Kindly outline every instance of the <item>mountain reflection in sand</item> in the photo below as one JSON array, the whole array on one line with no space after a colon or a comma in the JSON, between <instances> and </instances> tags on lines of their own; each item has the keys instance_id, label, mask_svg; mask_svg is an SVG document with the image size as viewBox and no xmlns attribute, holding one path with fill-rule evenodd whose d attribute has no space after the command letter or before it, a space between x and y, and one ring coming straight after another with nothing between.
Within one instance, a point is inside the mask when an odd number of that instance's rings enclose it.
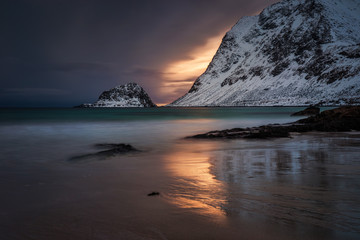
<instances>
[{"instance_id":1,"label":"mountain reflection in sand","mask_svg":"<svg viewBox=\"0 0 360 240\"><path fill-rule=\"evenodd\" d=\"M164 157L164 164L176 181L170 190L170 201L182 208L186 208L203 215L210 215L219 219L223 216L242 218L250 217L280 221L286 224L303 224L342 231L359 232L360 230L357 220L360 216L360 212L355 209L360 209L359 197L360 191L358 187L359 182L360 168L359 164L353 164L359 160L357 149L360 144L359 135L343 134L327 134L313 133L308 135L297 136L293 139L260 140L252 141L245 140L229 141L226 146L222 141L191 141L179 144L175 151Z\"/></svg>"},{"instance_id":2,"label":"mountain reflection in sand","mask_svg":"<svg viewBox=\"0 0 360 240\"><path fill-rule=\"evenodd\" d=\"M170 185L170 201L178 206L178 207L194 211L200 214L218 218L218 220L224 219L225 213L222 208L226 201L224 197L226 194L225 184L221 181L217 180L211 172L211 167L210 158L212 154L210 150L216 147L216 142L198 142L200 143L188 144L174 149L174 152L164 156L164 164L166 169L176 181Z\"/></svg>"}]
</instances>

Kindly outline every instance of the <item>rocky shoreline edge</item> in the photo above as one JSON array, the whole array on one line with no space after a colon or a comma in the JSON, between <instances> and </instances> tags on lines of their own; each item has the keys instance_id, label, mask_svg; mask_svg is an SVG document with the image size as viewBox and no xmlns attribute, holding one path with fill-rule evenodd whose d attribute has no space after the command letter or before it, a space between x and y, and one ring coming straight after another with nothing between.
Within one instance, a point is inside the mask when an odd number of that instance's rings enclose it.
<instances>
[{"instance_id":1,"label":"rocky shoreline edge","mask_svg":"<svg viewBox=\"0 0 360 240\"><path fill-rule=\"evenodd\" d=\"M337 132L360 131L360 106L346 106L324 111L313 116L290 123L284 124L272 124L248 128L237 128L222 130L218 130L186 137L186 138L199 139L236 139L240 138L251 139L262 139L275 138L290 137L290 132L295 132L300 133L316 131L323 132Z\"/></svg>"}]
</instances>

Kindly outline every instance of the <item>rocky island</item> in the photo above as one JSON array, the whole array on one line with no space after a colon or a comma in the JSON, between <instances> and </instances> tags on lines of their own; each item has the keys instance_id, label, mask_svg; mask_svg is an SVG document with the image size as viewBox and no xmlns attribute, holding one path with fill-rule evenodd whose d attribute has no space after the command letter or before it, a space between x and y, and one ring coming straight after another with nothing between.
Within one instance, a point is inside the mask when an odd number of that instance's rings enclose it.
<instances>
[{"instance_id":1,"label":"rocky island","mask_svg":"<svg viewBox=\"0 0 360 240\"><path fill-rule=\"evenodd\" d=\"M107 107L157 107L153 102L149 96L141 86L136 83L126 83L128 84L121 85L113 88L107 91L102 92L98 99L95 103L86 103L76 107L84 108Z\"/></svg>"}]
</instances>

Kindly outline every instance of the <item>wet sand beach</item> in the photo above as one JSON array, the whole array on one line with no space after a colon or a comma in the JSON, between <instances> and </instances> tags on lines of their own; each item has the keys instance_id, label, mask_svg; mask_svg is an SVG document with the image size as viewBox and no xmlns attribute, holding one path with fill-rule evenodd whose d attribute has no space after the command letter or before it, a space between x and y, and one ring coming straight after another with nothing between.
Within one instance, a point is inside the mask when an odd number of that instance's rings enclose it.
<instances>
[{"instance_id":1,"label":"wet sand beach","mask_svg":"<svg viewBox=\"0 0 360 240\"><path fill-rule=\"evenodd\" d=\"M7 148L3 148L0 171L2 196L0 200L0 227L1 239L235 239L358 239L360 235L360 136L359 132L335 133L321 133L313 132L293 135L289 138L265 140L244 139L232 140L184 139L188 134L221 127L210 121L208 129L199 129L203 123L196 120L186 120L166 125L178 128L177 133L165 138L150 134L140 141L137 137L148 128L135 130L132 134L123 132L123 137L116 138L122 129L108 137L115 128L111 125L96 125L88 132L79 125L74 124L58 127L51 125L25 125L12 129L14 134L6 139ZM126 140L141 151L105 157L94 157L80 161L71 161L72 156L97 152L92 144ZM152 192L160 192L158 196L147 196ZM10 130L8 126L1 129L2 133ZM153 124L154 132L160 130ZM101 134L108 131L106 138ZM192 125L193 129L183 127ZM140 123L131 127L144 125Z\"/></svg>"}]
</instances>

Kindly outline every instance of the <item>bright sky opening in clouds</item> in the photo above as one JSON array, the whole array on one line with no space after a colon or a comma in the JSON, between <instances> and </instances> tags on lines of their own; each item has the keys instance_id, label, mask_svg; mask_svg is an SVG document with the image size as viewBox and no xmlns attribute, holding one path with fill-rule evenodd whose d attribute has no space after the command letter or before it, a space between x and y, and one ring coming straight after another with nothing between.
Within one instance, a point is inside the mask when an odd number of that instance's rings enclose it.
<instances>
[{"instance_id":1,"label":"bright sky opening in clouds","mask_svg":"<svg viewBox=\"0 0 360 240\"><path fill-rule=\"evenodd\" d=\"M162 92L167 92L171 91L175 92L184 88L189 89L193 83L206 69L208 65L211 61L217 50L225 33L225 31L220 34L216 36L209 38L204 45L196 47L188 54L188 59L182 60L177 61L169 63L165 68L163 72L165 81L162 86Z\"/></svg>"},{"instance_id":2,"label":"bright sky opening in clouds","mask_svg":"<svg viewBox=\"0 0 360 240\"><path fill-rule=\"evenodd\" d=\"M221 42L224 32L219 35L211 38L207 40L205 45L197 47L189 54L189 60L182 60L175 62L170 63L164 71L166 75L166 79L171 80L187 79L195 76L199 76L206 68L212 59L215 53Z\"/></svg>"}]
</instances>

